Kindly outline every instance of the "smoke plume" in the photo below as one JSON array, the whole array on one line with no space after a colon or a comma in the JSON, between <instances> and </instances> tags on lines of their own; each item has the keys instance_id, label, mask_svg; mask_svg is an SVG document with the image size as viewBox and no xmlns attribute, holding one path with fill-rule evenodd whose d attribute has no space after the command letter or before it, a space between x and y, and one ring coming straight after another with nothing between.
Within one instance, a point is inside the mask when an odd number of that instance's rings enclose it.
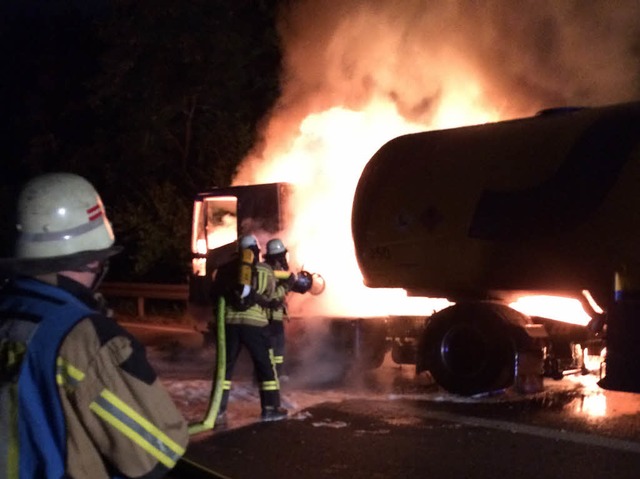
<instances>
[{"instance_id":1,"label":"smoke plume","mask_svg":"<svg viewBox=\"0 0 640 479\"><path fill-rule=\"evenodd\" d=\"M281 232L296 263L311 267L320 264L328 286L322 300L336 312L365 301L332 297L337 289L354 292L350 281L359 282L350 237L350 205L358 178L368 159L385 141L407 132L465 125L531 115L544 108L564 106L591 106L637 99L640 90L640 3L635 0L600 1L508 0L451 0L436 2L428 0L302 0L283 3L278 25L283 50L282 95L265 121L260 142L242 164L233 184L288 181L298 185L291 231ZM332 253L318 262L308 259L322 251Z\"/></svg>"},{"instance_id":2,"label":"smoke plume","mask_svg":"<svg viewBox=\"0 0 640 479\"><path fill-rule=\"evenodd\" d=\"M375 98L389 99L396 105L398 112L408 120L428 125L446 97L458 91L470 91L468 98L482 108L495 111L500 119L528 115L542 108L570 105L588 106L636 99L640 91L640 3L634 0L588 1L525 0L516 2L504 0L452 0L437 2L426 0L300 0L281 10L279 25L284 57L281 98L267 122L262 146L267 154L273 154L293 140L303 117L337 106L358 110ZM246 180L247 171L242 171L237 181Z\"/></svg>"},{"instance_id":3,"label":"smoke plume","mask_svg":"<svg viewBox=\"0 0 640 479\"><path fill-rule=\"evenodd\" d=\"M327 280L327 289L321 296L293 295L291 309L321 316L398 314L405 298L369 291L357 291L362 286L350 236L350 205L359 175L370 156L387 140L408 132L529 116L544 108L567 106L593 106L638 99L640 88L640 4L637 0L485 0L303 0L286 2L279 15L279 31L283 49L282 95L266 120L260 143L242 164L234 183L241 184L290 180L304 196L295 197L294 228L281 234L294 258L304 265L307 258L328 253L314 262ZM449 304L445 302L415 305L422 316Z\"/></svg>"}]
</instances>

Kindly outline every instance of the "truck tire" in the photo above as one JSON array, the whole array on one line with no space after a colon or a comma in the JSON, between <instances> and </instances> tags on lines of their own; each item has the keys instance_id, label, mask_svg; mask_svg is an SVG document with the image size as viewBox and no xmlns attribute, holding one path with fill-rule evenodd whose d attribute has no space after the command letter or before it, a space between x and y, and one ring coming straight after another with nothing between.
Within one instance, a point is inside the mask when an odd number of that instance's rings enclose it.
<instances>
[{"instance_id":1,"label":"truck tire","mask_svg":"<svg viewBox=\"0 0 640 479\"><path fill-rule=\"evenodd\" d=\"M428 321L418 344L418 354L417 373L427 369L439 385L451 393L469 396L504 389L513 384L516 355L518 349L517 338L522 338L522 327L531 321L528 317L503 304L492 302L464 302L453 305L434 314Z\"/></svg>"},{"instance_id":2,"label":"truck tire","mask_svg":"<svg viewBox=\"0 0 640 479\"><path fill-rule=\"evenodd\" d=\"M354 344L354 354L356 359L356 363L359 368L365 370L377 369L383 364L386 354L389 349L389 344L387 341L387 324L383 318L362 318L356 324L356 330Z\"/></svg>"}]
</instances>

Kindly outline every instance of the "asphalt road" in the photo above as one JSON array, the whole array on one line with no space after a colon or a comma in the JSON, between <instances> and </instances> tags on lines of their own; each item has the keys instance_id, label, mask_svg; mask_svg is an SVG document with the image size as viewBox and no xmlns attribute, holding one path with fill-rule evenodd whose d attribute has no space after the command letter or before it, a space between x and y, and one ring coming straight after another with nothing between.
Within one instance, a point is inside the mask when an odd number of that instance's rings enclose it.
<instances>
[{"instance_id":1,"label":"asphalt road","mask_svg":"<svg viewBox=\"0 0 640 479\"><path fill-rule=\"evenodd\" d=\"M492 396L463 398L447 394L432 384L416 380L407 367L399 368L387 359L382 367L365 375L344 377L340 383L311 386L293 381L283 385L283 396L303 405L293 408L291 417L281 422L261 423L252 418L258 407L257 395L246 395L252 388L249 368L245 369L243 396L235 396L229 412L237 415L228 428L193 435L185 457L190 461L215 471L221 477L232 479L277 478L334 478L338 479L438 477L451 478L637 478L640 473L640 395L607 391L598 388L592 376L568 378L559 381L545 380L545 392L524 396L510 391ZM211 355L189 362L188 356L172 354L179 362L170 363L159 361L158 367L172 378L172 385L179 387L183 376L202 381L210 372ZM162 349L165 342L182 344L196 352L201 345L189 332L171 329L142 331L134 326L137 335L154 348ZM206 472L192 470L175 471L170 478L207 477ZM192 391L184 405L194 400Z\"/></svg>"},{"instance_id":2,"label":"asphalt road","mask_svg":"<svg viewBox=\"0 0 640 479\"><path fill-rule=\"evenodd\" d=\"M454 412L446 405L434 405L419 401L399 400L351 400L338 403L325 403L307 409L293 418L275 423L259 423L228 431L194 436L186 455L193 461L204 464L229 478L239 479L268 478L348 479L441 477L446 478L607 478L637 478L640 470L640 443L638 436L629 437L595 434L575 422L572 428L561 427L541 411L529 411L524 407L510 418L500 418L500 408L510 408L502 405L479 412L468 406ZM528 404L535 410L541 405Z\"/></svg>"}]
</instances>

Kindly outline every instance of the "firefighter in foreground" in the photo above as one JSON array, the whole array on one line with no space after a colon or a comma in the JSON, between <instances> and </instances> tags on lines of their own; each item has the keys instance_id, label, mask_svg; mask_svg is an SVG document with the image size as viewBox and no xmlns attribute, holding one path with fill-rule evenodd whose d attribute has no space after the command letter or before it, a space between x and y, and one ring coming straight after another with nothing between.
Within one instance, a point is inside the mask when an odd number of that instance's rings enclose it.
<instances>
[{"instance_id":1,"label":"firefighter in foreground","mask_svg":"<svg viewBox=\"0 0 640 479\"><path fill-rule=\"evenodd\" d=\"M225 284L226 310L225 316L226 354L227 358L225 378L222 397L216 424L224 425L234 369L242 346L246 347L252 359L260 389L261 417L262 421L275 421L287 417L287 410L281 407L279 383L276 371L273 366L269 332L269 310L274 306L273 295L276 287L273 269L264 262L259 262L260 248L257 239L252 234L239 238L239 262L233 262L220 270L218 280Z\"/></svg>"},{"instance_id":2,"label":"firefighter in foreground","mask_svg":"<svg viewBox=\"0 0 640 479\"><path fill-rule=\"evenodd\" d=\"M100 312L93 294L105 274L108 258L119 252L100 197L90 183L80 176L66 173L50 173L35 178L26 184L18 199L17 223L18 233L14 257L0 260L0 266L7 281L0 292L0 478L54 478L163 477L183 455L188 440L187 425L146 359L143 347L127 332Z\"/></svg>"},{"instance_id":3,"label":"firefighter in foreground","mask_svg":"<svg viewBox=\"0 0 640 479\"><path fill-rule=\"evenodd\" d=\"M296 277L294 273L289 273L289 268L287 256L288 252L282 241L278 237L268 241L266 247L266 252L264 256L264 261L273 268L277 275L273 306L270 310L270 329L273 353L273 361L279 378L282 380L287 378L284 372L285 336L285 329L284 322L286 314L286 298L287 294L294 286Z\"/></svg>"}]
</instances>

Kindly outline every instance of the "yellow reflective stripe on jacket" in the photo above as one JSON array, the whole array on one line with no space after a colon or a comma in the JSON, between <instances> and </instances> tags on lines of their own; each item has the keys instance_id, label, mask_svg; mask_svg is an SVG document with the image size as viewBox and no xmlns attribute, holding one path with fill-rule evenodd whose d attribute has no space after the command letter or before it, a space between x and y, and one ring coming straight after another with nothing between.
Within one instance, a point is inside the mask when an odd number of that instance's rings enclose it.
<instances>
[{"instance_id":1,"label":"yellow reflective stripe on jacket","mask_svg":"<svg viewBox=\"0 0 640 479\"><path fill-rule=\"evenodd\" d=\"M231 324L250 324L258 326L266 326L268 323L268 319L266 309L256 304L244 311L238 311L228 308L225 319L226 323Z\"/></svg>"},{"instance_id":2,"label":"yellow reflective stripe on jacket","mask_svg":"<svg viewBox=\"0 0 640 479\"><path fill-rule=\"evenodd\" d=\"M286 297L287 290L283 284L278 280L273 297L280 301L284 301ZM271 310L271 319L277 321L283 321L284 317L284 306Z\"/></svg>"},{"instance_id":3,"label":"yellow reflective stripe on jacket","mask_svg":"<svg viewBox=\"0 0 640 479\"><path fill-rule=\"evenodd\" d=\"M225 318L225 322L229 324L245 324L257 326L267 326L269 321L267 309L255 303L245 311L240 311L227 307ZM264 296L268 299L271 299L275 289L275 279L272 268L268 265L264 263L258 263L256 266L256 293Z\"/></svg>"},{"instance_id":4,"label":"yellow reflective stripe on jacket","mask_svg":"<svg viewBox=\"0 0 640 479\"><path fill-rule=\"evenodd\" d=\"M74 366L61 357L58 357L56 367L56 378L57 384L61 386L67 385L74 387L85 378L85 373Z\"/></svg>"},{"instance_id":5,"label":"yellow reflective stripe on jacket","mask_svg":"<svg viewBox=\"0 0 640 479\"><path fill-rule=\"evenodd\" d=\"M274 321L283 321L284 319L284 312L282 308L277 309L271 310L271 319Z\"/></svg>"},{"instance_id":6,"label":"yellow reflective stripe on jacket","mask_svg":"<svg viewBox=\"0 0 640 479\"><path fill-rule=\"evenodd\" d=\"M264 264L259 264L256 266L257 278L257 291L259 294L263 294L267 293L272 294L276 284L272 281L270 285L269 282L270 277L273 278L273 270L268 266Z\"/></svg>"},{"instance_id":7,"label":"yellow reflective stripe on jacket","mask_svg":"<svg viewBox=\"0 0 640 479\"><path fill-rule=\"evenodd\" d=\"M223 383L223 390L230 390L231 388L232 382L229 380L224 380Z\"/></svg>"},{"instance_id":8,"label":"yellow reflective stripe on jacket","mask_svg":"<svg viewBox=\"0 0 640 479\"><path fill-rule=\"evenodd\" d=\"M90 409L96 414L151 455L168 468L173 468L180 457L184 454L185 450L150 422L110 391L104 389L99 397L90 405Z\"/></svg>"}]
</instances>

